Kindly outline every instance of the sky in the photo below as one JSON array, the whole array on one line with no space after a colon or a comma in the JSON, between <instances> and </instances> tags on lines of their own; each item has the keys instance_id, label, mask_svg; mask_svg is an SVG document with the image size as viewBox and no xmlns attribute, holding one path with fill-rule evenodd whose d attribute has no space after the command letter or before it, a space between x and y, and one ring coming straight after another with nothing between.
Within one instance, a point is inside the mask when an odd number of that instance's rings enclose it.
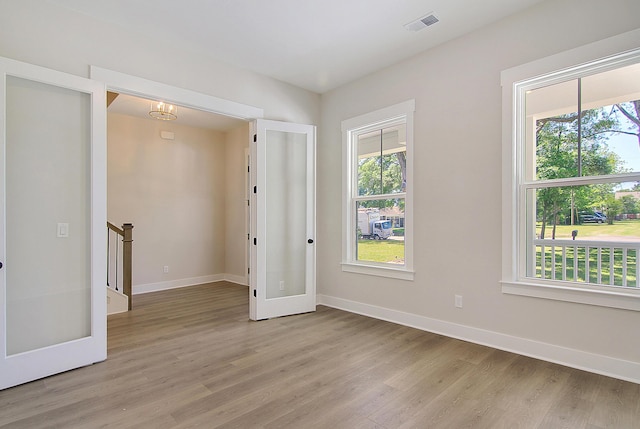
<instances>
[{"instance_id":1,"label":"sky","mask_svg":"<svg viewBox=\"0 0 640 429\"><path fill-rule=\"evenodd\" d=\"M609 147L625 161L625 167L630 169L633 171L640 171L640 147L638 139L634 136L619 134L610 139L608 142Z\"/></svg>"},{"instance_id":2,"label":"sky","mask_svg":"<svg viewBox=\"0 0 640 429\"><path fill-rule=\"evenodd\" d=\"M624 134L612 134L607 143L610 149L617 154L624 160L624 168L637 172L640 171L640 146L638 138L636 136ZM621 128L633 132L637 132L635 127L632 127L632 123L620 115L618 116L621 121ZM625 184L624 188L631 188L635 183Z\"/></svg>"}]
</instances>

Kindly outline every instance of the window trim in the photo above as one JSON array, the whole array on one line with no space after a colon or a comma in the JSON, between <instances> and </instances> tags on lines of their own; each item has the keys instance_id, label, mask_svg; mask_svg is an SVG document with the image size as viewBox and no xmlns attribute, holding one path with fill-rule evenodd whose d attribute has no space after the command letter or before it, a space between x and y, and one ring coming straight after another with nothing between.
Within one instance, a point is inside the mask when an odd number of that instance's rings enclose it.
<instances>
[{"instance_id":1,"label":"window trim","mask_svg":"<svg viewBox=\"0 0 640 429\"><path fill-rule=\"evenodd\" d=\"M640 311L640 291L598 286L594 287L587 284L576 285L570 282L526 278L520 274L522 268L520 255L523 249L525 237L521 237L519 232L524 230L525 217L520 196L520 184L525 183L522 145L524 129L523 118L517 115L523 107L525 91L540 86L542 81L547 85L581 75L586 71L600 72L640 62L640 30L634 30L629 32L506 70L501 73L502 95L502 151L503 155L502 212L502 293L638 311Z\"/></svg>"},{"instance_id":2,"label":"window trim","mask_svg":"<svg viewBox=\"0 0 640 429\"><path fill-rule=\"evenodd\" d=\"M342 234L342 271L354 273L406 280L414 280L413 261L413 161L413 145L415 100L411 99L394 105L342 121L343 155L343 193L342 216L343 221ZM407 156L406 174L407 186L405 192L405 263L403 267L399 267L381 263L356 261L354 257L355 247L352 242L355 216L351 217L351 208L354 183L352 134L376 124L399 119L404 117L406 125L406 142Z\"/></svg>"}]
</instances>

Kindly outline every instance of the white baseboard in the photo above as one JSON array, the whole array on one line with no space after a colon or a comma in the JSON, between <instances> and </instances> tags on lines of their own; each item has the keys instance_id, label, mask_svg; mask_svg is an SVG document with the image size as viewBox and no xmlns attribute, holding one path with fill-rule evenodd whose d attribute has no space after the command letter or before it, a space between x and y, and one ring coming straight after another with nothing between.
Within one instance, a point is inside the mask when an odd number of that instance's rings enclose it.
<instances>
[{"instance_id":1,"label":"white baseboard","mask_svg":"<svg viewBox=\"0 0 640 429\"><path fill-rule=\"evenodd\" d=\"M215 274L204 276L179 279L162 282L133 285L132 290L133 295L141 294L165 290L197 285L202 284L222 281L226 281L246 286L244 277L230 274Z\"/></svg>"},{"instance_id":2,"label":"white baseboard","mask_svg":"<svg viewBox=\"0 0 640 429\"><path fill-rule=\"evenodd\" d=\"M230 274L224 274L224 280L228 282L235 283L239 285L246 286L248 286L247 280L245 276L241 276Z\"/></svg>"},{"instance_id":3,"label":"white baseboard","mask_svg":"<svg viewBox=\"0 0 640 429\"><path fill-rule=\"evenodd\" d=\"M207 283L220 281L224 280L224 274L216 274L212 275L172 280L161 282L136 285L132 285L132 292L134 295L159 291L190 286Z\"/></svg>"},{"instance_id":4,"label":"white baseboard","mask_svg":"<svg viewBox=\"0 0 640 429\"><path fill-rule=\"evenodd\" d=\"M319 294L316 299L318 304L395 323L502 350L558 364L640 384L640 363L605 356L513 336L417 315L358 302Z\"/></svg>"}]
</instances>

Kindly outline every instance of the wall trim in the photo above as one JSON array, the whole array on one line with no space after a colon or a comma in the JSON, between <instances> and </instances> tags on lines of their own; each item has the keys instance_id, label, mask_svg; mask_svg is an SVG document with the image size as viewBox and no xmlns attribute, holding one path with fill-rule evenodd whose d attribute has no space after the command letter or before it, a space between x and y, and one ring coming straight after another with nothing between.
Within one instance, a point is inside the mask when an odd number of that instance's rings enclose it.
<instances>
[{"instance_id":1,"label":"wall trim","mask_svg":"<svg viewBox=\"0 0 640 429\"><path fill-rule=\"evenodd\" d=\"M224 99L199 92L174 86L127 74L91 65L90 70L90 78L106 84L107 89L139 97L161 99L167 102L172 102L182 106L246 120L250 120L264 117L264 109Z\"/></svg>"},{"instance_id":2,"label":"wall trim","mask_svg":"<svg viewBox=\"0 0 640 429\"><path fill-rule=\"evenodd\" d=\"M204 276L179 279L161 282L135 285L132 286L132 293L134 295L185 287L203 284L215 282L226 281L246 286L244 281L244 277L228 274L215 274Z\"/></svg>"},{"instance_id":3,"label":"wall trim","mask_svg":"<svg viewBox=\"0 0 640 429\"><path fill-rule=\"evenodd\" d=\"M317 299L318 304L422 330L534 358L631 382L640 384L640 362L629 361L591 353L486 330L386 308L330 296L318 294Z\"/></svg>"},{"instance_id":4,"label":"wall trim","mask_svg":"<svg viewBox=\"0 0 640 429\"><path fill-rule=\"evenodd\" d=\"M230 274L223 274L224 278L225 281L237 284L243 286L248 286L246 276L242 276Z\"/></svg>"}]
</instances>

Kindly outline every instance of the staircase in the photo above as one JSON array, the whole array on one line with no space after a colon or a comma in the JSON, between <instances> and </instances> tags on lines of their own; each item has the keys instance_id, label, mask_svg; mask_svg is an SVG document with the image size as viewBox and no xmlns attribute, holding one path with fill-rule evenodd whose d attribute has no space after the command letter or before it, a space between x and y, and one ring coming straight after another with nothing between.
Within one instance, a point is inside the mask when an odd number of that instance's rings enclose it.
<instances>
[{"instance_id":1,"label":"staircase","mask_svg":"<svg viewBox=\"0 0 640 429\"><path fill-rule=\"evenodd\" d=\"M129 297L118 291L107 286L107 313L108 315L126 312L129 311Z\"/></svg>"},{"instance_id":2,"label":"staircase","mask_svg":"<svg viewBox=\"0 0 640 429\"><path fill-rule=\"evenodd\" d=\"M121 228L107 222L107 314L114 314L124 312L131 310L132 282L132 233L133 225L129 223L123 224Z\"/></svg>"}]
</instances>

